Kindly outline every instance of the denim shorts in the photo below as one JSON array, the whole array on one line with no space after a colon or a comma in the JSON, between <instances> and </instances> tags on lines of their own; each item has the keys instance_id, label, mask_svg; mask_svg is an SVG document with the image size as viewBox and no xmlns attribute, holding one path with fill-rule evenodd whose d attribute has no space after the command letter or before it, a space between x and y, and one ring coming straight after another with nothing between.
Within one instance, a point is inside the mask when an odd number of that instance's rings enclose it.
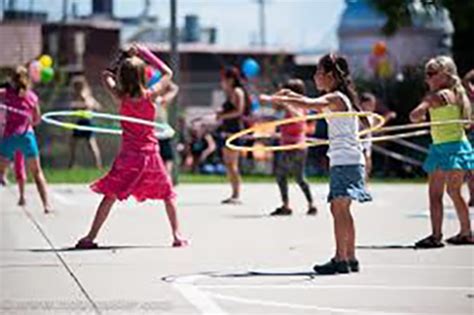
<instances>
[{"instance_id":1,"label":"denim shorts","mask_svg":"<svg viewBox=\"0 0 474 315\"><path fill-rule=\"evenodd\" d=\"M15 152L20 151L22 152L26 159L35 158L39 157L39 151L35 135L32 131L22 134L18 135L14 135L4 138L0 139L0 156L9 160L13 161Z\"/></svg>"},{"instance_id":2,"label":"denim shorts","mask_svg":"<svg viewBox=\"0 0 474 315\"><path fill-rule=\"evenodd\" d=\"M330 203L333 199L340 198L349 198L361 202L371 201L372 199L371 195L367 192L365 182L365 166L358 164L352 165L342 165L332 166L330 169L330 191L327 199Z\"/></svg>"}]
</instances>

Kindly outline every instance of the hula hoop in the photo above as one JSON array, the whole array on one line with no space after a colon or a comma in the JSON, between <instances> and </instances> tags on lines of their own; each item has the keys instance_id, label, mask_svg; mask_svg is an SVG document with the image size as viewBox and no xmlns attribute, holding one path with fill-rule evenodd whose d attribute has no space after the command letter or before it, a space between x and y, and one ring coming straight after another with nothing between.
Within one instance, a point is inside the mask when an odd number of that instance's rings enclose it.
<instances>
[{"instance_id":1,"label":"hula hoop","mask_svg":"<svg viewBox=\"0 0 474 315\"><path fill-rule=\"evenodd\" d=\"M160 123L132 117L104 113L100 113L84 110L77 110L75 111L61 111L49 112L42 115L42 120L49 124L68 129L72 129L84 131L90 131L100 133L118 135L122 135L122 130L110 128L91 126L86 126L73 123L63 122L53 118L54 117L59 117L70 116L88 119L97 118L119 121L129 122L154 127L160 129L155 132L158 139L168 139L174 136L175 132L172 127L167 124Z\"/></svg>"},{"instance_id":2,"label":"hula hoop","mask_svg":"<svg viewBox=\"0 0 474 315\"><path fill-rule=\"evenodd\" d=\"M258 152L281 151L285 151L289 150L302 149L310 146L323 145L329 144L329 139L306 138L306 142L302 143L274 146L268 146L255 148L251 147L240 146L232 144L233 141L252 133L261 131L287 124L298 122L322 119L329 119L341 117L367 117L371 116L376 118L377 122L374 126L371 127L358 132L358 137L371 133L381 128L385 122L385 118L378 114L371 112L337 112L333 113L324 113L312 115L288 118L286 119L258 124L234 134L227 138L225 144L228 148L236 151L247 152L260 151Z\"/></svg>"},{"instance_id":3,"label":"hula hoop","mask_svg":"<svg viewBox=\"0 0 474 315\"><path fill-rule=\"evenodd\" d=\"M10 112L18 114L28 118L30 118L31 114L29 112L17 109L13 107L5 105L0 103L0 108L1 110L5 110L8 112Z\"/></svg>"},{"instance_id":4,"label":"hula hoop","mask_svg":"<svg viewBox=\"0 0 474 315\"><path fill-rule=\"evenodd\" d=\"M402 125L394 126L383 127L373 132L375 133L382 133L394 131L405 130L415 129L441 125L454 124L473 124L474 122L473 120L449 120L445 121L427 122L418 123L414 123Z\"/></svg>"}]
</instances>

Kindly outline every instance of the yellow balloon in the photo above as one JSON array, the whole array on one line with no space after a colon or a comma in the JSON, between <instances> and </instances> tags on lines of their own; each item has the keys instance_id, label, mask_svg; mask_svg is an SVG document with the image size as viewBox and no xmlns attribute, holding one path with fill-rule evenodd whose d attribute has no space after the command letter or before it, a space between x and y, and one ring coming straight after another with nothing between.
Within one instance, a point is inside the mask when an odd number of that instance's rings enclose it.
<instances>
[{"instance_id":1,"label":"yellow balloon","mask_svg":"<svg viewBox=\"0 0 474 315\"><path fill-rule=\"evenodd\" d=\"M47 55L42 55L39 60L40 63L43 68L50 68L52 66L53 62L51 56Z\"/></svg>"}]
</instances>

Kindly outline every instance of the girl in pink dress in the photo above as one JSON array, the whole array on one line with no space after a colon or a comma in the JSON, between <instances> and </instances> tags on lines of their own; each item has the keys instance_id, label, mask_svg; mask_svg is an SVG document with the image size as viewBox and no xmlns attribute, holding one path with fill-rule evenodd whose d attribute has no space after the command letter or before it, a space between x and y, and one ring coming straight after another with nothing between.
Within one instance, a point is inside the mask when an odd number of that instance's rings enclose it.
<instances>
[{"instance_id":1,"label":"girl in pink dress","mask_svg":"<svg viewBox=\"0 0 474 315\"><path fill-rule=\"evenodd\" d=\"M135 197L139 202L149 199L164 201L173 236L173 247L179 247L187 245L187 241L181 236L176 210L175 193L168 173L160 156L158 142L153 127L135 123L121 122L123 132L121 150L116 158L110 171L102 178L91 185L92 190L104 196L98 208L89 233L77 243L76 248L86 249L98 247L94 241L116 200L124 200L131 196ZM166 89L172 77L172 72L170 68L147 49L138 45L134 45L129 49L127 57L122 60L118 72L116 81L114 73L106 70L103 74L103 83L112 96L120 103L119 115L137 118L154 122L156 111L154 102ZM144 59L163 74L161 81L148 90L145 87L145 64Z\"/></svg>"}]
</instances>

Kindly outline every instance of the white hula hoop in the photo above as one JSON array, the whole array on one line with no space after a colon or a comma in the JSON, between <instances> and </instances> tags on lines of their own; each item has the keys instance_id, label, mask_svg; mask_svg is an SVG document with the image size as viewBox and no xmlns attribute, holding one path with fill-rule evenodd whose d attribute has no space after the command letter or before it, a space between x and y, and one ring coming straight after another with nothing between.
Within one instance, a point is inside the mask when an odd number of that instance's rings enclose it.
<instances>
[{"instance_id":1,"label":"white hula hoop","mask_svg":"<svg viewBox=\"0 0 474 315\"><path fill-rule=\"evenodd\" d=\"M5 110L5 111L21 115L25 117L30 118L31 114L29 112L17 109L13 107L9 106L5 104L0 103L0 110Z\"/></svg>"},{"instance_id":2,"label":"white hula hoop","mask_svg":"<svg viewBox=\"0 0 474 315\"><path fill-rule=\"evenodd\" d=\"M122 121L144 125L154 127L158 129L155 133L158 139L168 139L173 137L175 133L174 129L167 124L159 123L147 120L126 116L103 113L99 113L91 111L81 110L77 110L73 111L59 111L49 112L42 115L42 120L49 124L68 129L84 131L88 131L107 134L118 135L122 135L122 129L117 129L93 126L88 126L80 125L75 123L63 122L54 118L55 117L76 117L88 119L97 118L118 121Z\"/></svg>"}]
</instances>

